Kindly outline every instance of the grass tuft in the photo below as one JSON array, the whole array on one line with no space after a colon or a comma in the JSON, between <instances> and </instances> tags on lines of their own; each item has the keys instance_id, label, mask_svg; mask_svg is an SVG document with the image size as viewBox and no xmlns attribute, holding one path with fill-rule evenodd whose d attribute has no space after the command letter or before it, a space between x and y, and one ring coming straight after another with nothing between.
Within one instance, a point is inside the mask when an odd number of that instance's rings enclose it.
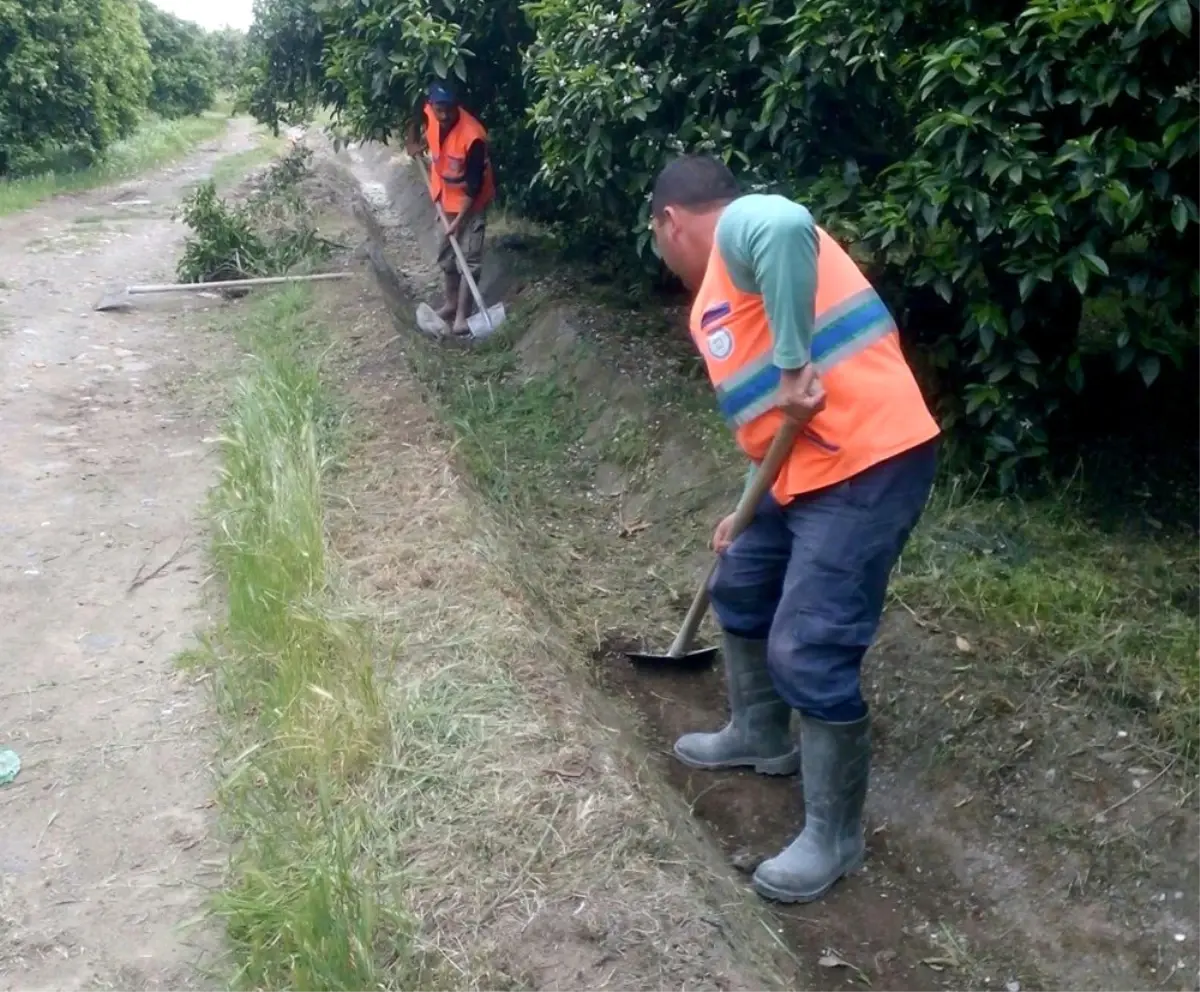
<instances>
[{"instance_id":1,"label":"grass tuft","mask_svg":"<svg viewBox=\"0 0 1200 992\"><path fill-rule=\"evenodd\" d=\"M1072 488L1037 500L976 496L962 478L943 478L919 528L914 534L893 585L893 593L905 603L942 618L963 619L1010 644L1025 644L1037 648L1056 672L1051 681L1081 690L1142 718L1169 749L1193 763L1200 755L1200 628L1197 623L1200 588L1193 538L1185 534L1099 527L1089 516L1081 491Z\"/></svg>"},{"instance_id":2,"label":"grass tuft","mask_svg":"<svg viewBox=\"0 0 1200 992\"><path fill-rule=\"evenodd\" d=\"M337 421L319 375L321 329L305 319L310 298L300 289L265 298L240 326L255 356L238 384L222 441L223 467L213 498L213 556L228 599L228 621L211 641L218 712L225 732L218 792L223 818L234 844L227 889L217 896L215 911L227 926L238 988L381 988L408 967L411 925L398 900L379 883L385 869L372 855L372 835L382 829L362 792L390 745L391 725L375 676L377 643L371 622L339 586L325 546L323 486L337 442Z\"/></svg>"},{"instance_id":3,"label":"grass tuft","mask_svg":"<svg viewBox=\"0 0 1200 992\"><path fill-rule=\"evenodd\" d=\"M0 179L0 216L23 210L56 195L78 192L128 178L181 157L198 144L222 134L229 123L227 114L211 110L203 115L172 121L152 118L141 125L133 135L114 144L97 164L84 169L54 168L52 164L35 174L17 178Z\"/></svg>"}]
</instances>

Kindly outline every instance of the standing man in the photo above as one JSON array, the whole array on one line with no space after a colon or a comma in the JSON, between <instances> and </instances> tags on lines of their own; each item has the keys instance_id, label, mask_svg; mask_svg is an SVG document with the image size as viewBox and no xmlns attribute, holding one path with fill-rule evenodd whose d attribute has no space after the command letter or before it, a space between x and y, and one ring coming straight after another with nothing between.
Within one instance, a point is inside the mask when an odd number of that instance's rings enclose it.
<instances>
[{"instance_id":1,"label":"standing man","mask_svg":"<svg viewBox=\"0 0 1200 992\"><path fill-rule=\"evenodd\" d=\"M722 632L731 718L720 732L686 734L675 743L676 758L695 769L750 767L763 774L790 774L800 767L806 817L803 830L784 851L759 865L752 882L760 895L782 902L812 902L865 860L863 813L870 759L869 715L860 686L860 666L879 625L891 571L924 507L934 480L938 430L900 348L897 327L885 305L845 251L817 226L806 208L779 195L741 195L732 172L715 158L696 156L671 161L657 178L651 202L653 234L662 259L696 295L689 330L706 363L722 412L751 461L761 460L786 416L801 425L797 443L747 529L730 543L731 516L717 525L712 547L722 556L710 590ZM799 710L799 750L790 733L791 710Z\"/></svg>"},{"instance_id":2,"label":"standing man","mask_svg":"<svg viewBox=\"0 0 1200 992\"><path fill-rule=\"evenodd\" d=\"M495 182L487 145L487 131L477 119L461 107L453 90L448 84L439 81L429 85L424 110L424 143L431 155L430 193L435 203L440 203L449 224L449 234L457 238L473 277L478 282L481 271L485 229L485 210L495 195ZM445 302L438 312L443 319L453 322L453 331L458 334L468 333L467 321L471 311L470 296L459 272L457 261L447 234L438 220L440 237L438 263L444 278ZM413 121L406 135L406 149L414 158L421 153L420 122Z\"/></svg>"}]
</instances>

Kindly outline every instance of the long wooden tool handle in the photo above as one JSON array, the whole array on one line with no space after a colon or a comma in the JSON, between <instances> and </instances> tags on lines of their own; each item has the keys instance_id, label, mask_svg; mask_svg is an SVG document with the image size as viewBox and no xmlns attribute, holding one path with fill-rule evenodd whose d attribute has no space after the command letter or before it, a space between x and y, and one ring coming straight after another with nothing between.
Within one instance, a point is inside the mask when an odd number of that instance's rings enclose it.
<instances>
[{"instance_id":1,"label":"long wooden tool handle","mask_svg":"<svg viewBox=\"0 0 1200 992\"><path fill-rule=\"evenodd\" d=\"M337 280L351 278L352 272L270 277L259 277L236 280L167 284L152 284L126 287L126 293L133 295L221 288L229 288L272 285L295 282L311 282L327 280Z\"/></svg>"},{"instance_id":2,"label":"long wooden tool handle","mask_svg":"<svg viewBox=\"0 0 1200 992\"><path fill-rule=\"evenodd\" d=\"M456 236L449 233L449 222L440 202L434 199L434 206L455 256L462 276L466 282L477 307L484 318L490 331L494 330L491 318ZM427 186L430 190L432 195L432 184L430 174L421 156L414 156L414 160L418 162Z\"/></svg>"},{"instance_id":3,"label":"long wooden tool handle","mask_svg":"<svg viewBox=\"0 0 1200 992\"><path fill-rule=\"evenodd\" d=\"M759 465L750 484L744 492L734 513L729 536L731 540L737 537L751 521L759 503L767 491L774 483L795 441L799 427L793 420L785 419L763 460ZM717 556L700 586L676 637L668 651L668 657L681 658L691 643L709 605L709 586L719 564Z\"/></svg>"}]
</instances>

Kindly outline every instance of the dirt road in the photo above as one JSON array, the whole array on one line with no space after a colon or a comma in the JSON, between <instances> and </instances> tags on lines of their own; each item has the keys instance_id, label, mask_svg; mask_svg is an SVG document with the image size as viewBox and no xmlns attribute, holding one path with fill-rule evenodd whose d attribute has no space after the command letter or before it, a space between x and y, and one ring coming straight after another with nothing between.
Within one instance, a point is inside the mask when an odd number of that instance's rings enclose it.
<instances>
[{"instance_id":1,"label":"dirt road","mask_svg":"<svg viewBox=\"0 0 1200 992\"><path fill-rule=\"evenodd\" d=\"M0 728L0 747L16 750L24 766L13 784L0 787L0 988L194 988L203 951L213 944L205 927L182 927L203 910L203 893L221 867L210 834L206 698L195 677L179 673L174 660L199 624L204 541L197 515L216 468L207 426L185 409L189 400L171 387L194 357L186 339L187 314L205 301L176 299L117 315L92 311L106 285L169 280L183 230L170 216L184 187L202 178L218 159L253 144L250 126L238 120L223 137L174 167L121 186L67 198L0 220Z\"/></svg>"}]
</instances>

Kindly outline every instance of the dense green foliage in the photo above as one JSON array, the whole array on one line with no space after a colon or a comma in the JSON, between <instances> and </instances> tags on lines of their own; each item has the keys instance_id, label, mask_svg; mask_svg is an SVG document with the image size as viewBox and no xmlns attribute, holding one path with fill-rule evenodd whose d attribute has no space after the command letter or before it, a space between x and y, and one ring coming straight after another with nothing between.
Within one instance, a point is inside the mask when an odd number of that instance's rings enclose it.
<instances>
[{"instance_id":1,"label":"dense green foliage","mask_svg":"<svg viewBox=\"0 0 1200 992\"><path fill-rule=\"evenodd\" d=\"M298 144L259 178L255 191L242 203L230 203L218 197L214 181L199 184L181 203L180 217L190 230L175 271L183 282L218 281L284 274L302 261L318 261L327 257L334 244L319 234L306 203L301 183L311 172L312 149Z\"/></svg>"},{"instance_id":2,"label":"dense green foliage","mask_svg":"<svg viewBox=\"0 0 1200 992\"><path fill-rule=\"evenodd\" d=\"M232 85L240 65L243 35L229 31L211 35L194 25L160 10L147 0L0 0L0 177L92 164L115 143L129 135L148 112L169 119L198 114L212 105L218 85Z\"/></svg>"},{"instance_id":3,"label":"dense green foliage","mask_svg":"<svg viewBox=\"0 0 1200 992\"><path fill-rule=\"evenodd\" d=\"M718 153L757 188L780 189L803 200L866 264L935 378L943 420L1008 482L1026 459L1041 460L1065 406L1077 408L1090 380L1126 393L1148 390L1196 344L1198 127L1197 0L890 0L857 5L828 0L744 0L735 6L713 0L490 0L260 0L251 41L255 112L273 123L326 102L353 136L386 137L405 126L430 76L456 77L492 132L502 185L511 201L597 251L649 255L646 207L652 177L667 158L686 149Z\"/></svg>"},{"instance_id":4,"label":"dense green foliage","mask_svg":"<svg viewBox=\"0 0 1200 992\"><path fill-rule=\"evenodd\" d=\"M206 36L214 58L214 81L218 90L232 92L238 87L244 62L246 39L245 33L230 27L211 33Z\"/></svg>"},{"instance_id":5,"label":"dense green foliage","mask_svg":"<svg viewBox=\"0 0 1200 992\"><path fill-rule=\"evenodd\" d=\"M215 47L205 32L197 26L161 10L148 0L139 0L141 27L148 43L152 67L152 88L149 100L149 109L160 116L170 119L201 113L213 104L216 90L217 68Z\"/></svg>"},{"instance_id":6,"label":"dense green foliage","mask_svg":"<svg viewBox=\"0 0 1200 992\"><path fill-rule=\"evenodd\" d=\"M0 176L19 171L54 150L81 161L90 161L136 126L149 93L151 72L147 43L140 29L134 0L0 0Z\"/></svg>"},{"instance_id":7,"label":"dense green foliage","mask_svg":"<svg viewBox=\"0 0 1200 992\"><path fill-rule=\"evenodd\" d=\"M256 0L254 21L248 34L237 105L277 132L280 126L298 122L310 116L319 101L322 88L321 63L324 41L322 25L312 0Z\"/></svg>"}]
</instances>

